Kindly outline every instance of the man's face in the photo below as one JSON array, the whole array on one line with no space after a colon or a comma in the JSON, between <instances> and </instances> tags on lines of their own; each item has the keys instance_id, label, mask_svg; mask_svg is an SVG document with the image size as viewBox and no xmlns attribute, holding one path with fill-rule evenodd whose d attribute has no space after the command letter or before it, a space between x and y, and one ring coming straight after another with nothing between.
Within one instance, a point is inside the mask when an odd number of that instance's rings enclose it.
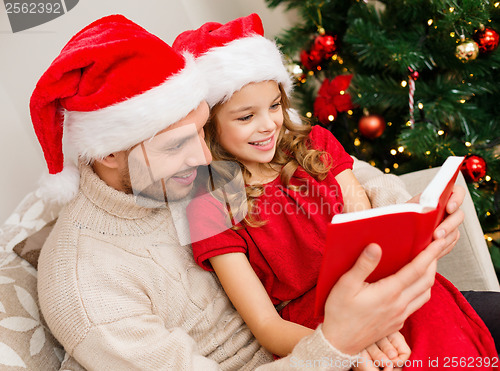
<instances>
[{"instance_id":1,"label":"man's face","mask_svg":"<svg viewBox=\"0 0 500 371\"><path fill-rule=\"evenodd\" d=\"M206 102L202 102L196 109L192 111L184 118L158 133L154 137L135 146L128 154L128 163L122 174L122 182L126 191L140 197L138 199L154 200L161 202L175 201L186 197L191 192L197 173L198 166L209 164L212 160L211 155L205 143L203 128L209 116L209 109Z\"/></svg>"}]
</instances>

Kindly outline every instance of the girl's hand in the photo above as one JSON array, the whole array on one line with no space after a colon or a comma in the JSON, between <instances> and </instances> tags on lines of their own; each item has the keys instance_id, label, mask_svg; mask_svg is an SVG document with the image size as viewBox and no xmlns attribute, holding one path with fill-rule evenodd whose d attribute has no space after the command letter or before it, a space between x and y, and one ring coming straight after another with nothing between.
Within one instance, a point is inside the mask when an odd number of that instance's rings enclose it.
<instances>
[{"instance_id":1,"label":"girl's hand","mask_svg":"<svg viewBox=\"0 0 500 371\"><path fill-rule=\"evenodd\" d=\"M392 370L401 370L403 365L409 358L411 354L411 350L407 344L405 339L402 334L398 331L380 340L366 348L361 354L363 361L355 370L366 371L373 369L380 369L377 366L387 371Z\"/></svg>"}]
</instances>

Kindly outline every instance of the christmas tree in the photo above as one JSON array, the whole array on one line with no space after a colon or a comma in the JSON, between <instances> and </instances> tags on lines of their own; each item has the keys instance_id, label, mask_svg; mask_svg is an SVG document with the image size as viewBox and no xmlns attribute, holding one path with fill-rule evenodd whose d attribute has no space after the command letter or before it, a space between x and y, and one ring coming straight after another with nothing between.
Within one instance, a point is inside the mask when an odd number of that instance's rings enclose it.
<instances>
[{"instance_id":1,"label":"christmas tree","mask_svg":"<svg viewBox=\"0 0 500 371\"><path fill-rule=\"evenodd\" d=\"M413 0L360 1L348 0L265 0L271 8L283 3L289 9L296 8L301 18L298 24L282 33L277 40L287 60L289 71L296 79L295 104L312 123L325 126L339 139L348 152L389 173L399 174L441 165L449 155L466 156L462 171L467 181L497 272L500 273L500 191L500 54L498 50L500 23L500 1L476 0L449 1Z\"/></svg>"}]
</instances>

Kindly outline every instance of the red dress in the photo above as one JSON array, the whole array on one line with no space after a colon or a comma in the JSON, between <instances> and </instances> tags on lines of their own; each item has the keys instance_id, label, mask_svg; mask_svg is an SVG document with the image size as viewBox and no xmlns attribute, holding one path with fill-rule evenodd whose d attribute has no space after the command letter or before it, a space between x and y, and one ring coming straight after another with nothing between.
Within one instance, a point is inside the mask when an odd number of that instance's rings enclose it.
<instances>
[{"instance_id":1,"label":"red dress","mask_svg":"<svg viewBox=\"0 0 500 371\"><path fill-rule=\"evenodd\" d=\"M192 244L194 257L197 263L207 270L212 270L208 259L214 256L234 252L241 252L246 254L252 267L263 284L273 303L277 305L285 301L292 300L280 314L285 319L313 328L321 322L321 318L312 317L316 283L323 252L326 227L334 215L342 211L343 201L339 186L334 177L344 170L352 168L353 160L329 131L319 126L314 126L310 134L310 139L313 147L327 151L332 157L333 167L322 182L317 181L300 168L295 173L290 183L297 186L307 184L308 194L303 191L294 191L282 186L279 176L273 181L264 185L264 193L255 205L260 210L260 219L268 221L266 225L259 227L247 227L237 230L228 230L217 235ZM217 200L209 196L195 199L188 207L188 217L191 230L195 233L212 228L211 223L218 223L206 216L221 212L220 205Z\"/></svg>"},{"instance_id":2,"label":"red dress","mask_svg":"<svg viewBox=\"0 0 500 371\"><path fill-rule=\"evenodd\" d=\"M192 243L194 257L197 263L206 270L212 270L208 259L214 256L234 252L244 253L275 305L291 300L279 314L285 319L314 329L323 319L314 316L315 287L320 267L326 234L326 226L334 215L342 211L343 201L339 186L334 177L342 171L352 168L352 160L332 134L322 127L314 126L310 134L310 141L315 148L329 152L332 156L334 165L326 178L319 183L302 169L298 168L290 184L301 185L300 178L304 179L309 187L308 193L290 190L283 186L278 178L264 186L264 193L257 204L261 218L269 222L261 227L247 227L237 230L229 229L212 237ZM497 355L492 337L482 321L456 288L443 277L437 274L430 301L407 319L401 331L413 352L408 363L413 361L412 366L406 366L404 370L442 369L458 358L476 359L476 369L489 370L498 368L485 366L487 357L493 364ZM215 226L217 218L208 217L223 213L221 203L208 196L195 199L188 207L188 217L192 233L204 233ZM437 359L438 367L428 362ZM452 369L462 369L460 364Z\"/></svg>"}]
</instances>

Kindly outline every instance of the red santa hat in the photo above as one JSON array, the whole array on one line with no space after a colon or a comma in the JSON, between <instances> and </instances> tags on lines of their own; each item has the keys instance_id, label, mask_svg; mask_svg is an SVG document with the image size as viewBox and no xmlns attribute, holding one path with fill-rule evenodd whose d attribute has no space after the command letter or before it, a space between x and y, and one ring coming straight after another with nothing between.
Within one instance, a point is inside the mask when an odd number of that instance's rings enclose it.
<instances>
[{"instance_id":1,"label":"red santa hat","mask_svg":"<svg viewBox=\"0 0 500 371\"><path fill-rule=\"evenodd\" d=\"M234 93L249 83L273 80L281 84L287 94L290 94L293 86L292 81L284 65L281 53L275 43L263 37L264 33L262 22L257 13L244 17L238 18L223 25L215 22L206 23L196 30L185 31L177 37L172 46L177 51L187 51L197 57L197 63L208 81L210 91L206 99L211 108L217 103L227 101Z\"/></svg>"},{"instance_id":2,"label":"red santa hat","mask_svg":"<svg viewBox=\"0 0 500 371\"><path fill-rule=\"evenodd\" d=\"M30 102L31 116L35 131L43 151L49 172L40 185L44 198L65 202L71 200L77 192L79 183L79 173L75 166L64 162L62 139L64 130L65 142L71 151L87 162L105 157L114 152L125 150L140 142L149 138L184 117L204 100L207 92L207 86L191 55L178 53L160 39L121 15L113 15L97 20L73 36L37 83Z\"/></svg>"}]
</instances>

